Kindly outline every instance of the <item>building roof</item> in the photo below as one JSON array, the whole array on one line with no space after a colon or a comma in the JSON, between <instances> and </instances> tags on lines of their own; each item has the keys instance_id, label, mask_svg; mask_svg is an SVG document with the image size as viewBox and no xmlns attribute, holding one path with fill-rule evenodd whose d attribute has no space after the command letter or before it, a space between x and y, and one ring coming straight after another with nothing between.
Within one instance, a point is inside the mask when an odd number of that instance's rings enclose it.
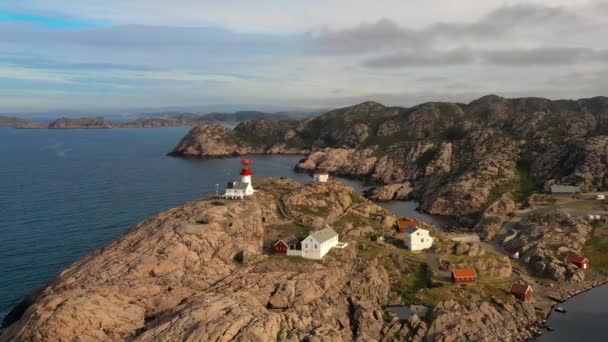
<instances>
[{"instance_id":1,"label":"building roof","mask_svg":"<svg viewBox=\"0 0 608 342\"><path fill-rule=\"evenodd\" d=\"M531 287L528 285L526 285L514 283L511 287L510 292L510 293L519 294L525 295L528 291L528 290L533 291Z\"/></svg>"},{"instance_id":2,"label":"building roof","mask_svg":"<svg viewBox=\"0 0 608 342\"><path fill-rule=\"evenodd\" d=\"M566 261L574 263L582 263L586 261L588 262L589 261L586 257L582 256L573 255L569 255L566 257Z\"/></svg>"},{"instance_id":3,"label":"building roof","mask_svg":"<svg viewBox=\"0 0 608 342\"><path fill-rule=\"evenodd\" d=\"M235 182L228 183L228 189L245 190L248 188L249 184L250 183L246 183L237 181Z\"/></svg>"},{"instance_id":4,"label":"building roof","mask_svg":"<svg viewBox=\"0 0 608 342\"><path fill-rule=\"evenodd\" d=\"M419 228L415 226L409 226L405 231L405 233L410 234L410 235L420 230L423 231L427 231Z\"/></svg>"},{"instance_id":5,"label":"building roof","mask_svg":"<svg viewBox=\"0 0 608 342\"><path fill-rule=\"evenodd\" d=\"M581 189L577 186L559 185L552 185L551 188L551 192L554 193L580 193Z\"/></svg>"},{"instance_id":6,"label":"building roof","mask_svg":"<svg viewBox=\"0 0 608 342\"><path fill-rule=\"evenodd\" d=\"M295 236L288 236L277 241L274 245L275 247L279 242L283 242L285 245L290 246L299 242L299 238L298 240Z\"/></svg>"},{"instance_id":7,"label":"building roof","mask_svg":"<svg viewBox=\"0 0 608 342\"><path fill-rule=\"evenodd\" d=\"M338 236L338 232L337 234L332 228L329 227L315 232L311 234L312 237L320 243L322 243L327 241L333 238Z\"/></svg>"},{"instance_id":8,"label":"building roof","mask_svg":"<svg viewBox=\"0 0 608 342\"><path fill-rule=\"evenodd\" d=\"M465 268L461 269L454 269L452 272L454 278L464 278L477 277L476 270L473 268Z\"/></svg>"},{"instance_id":9,"label":"building roof","mask_svg":"<svg viewBox=\"0 0 608 342\"><path fill-rule=\"evenodd\" d=\"M408 227L421 225L420 221L416 220L409 220L401 219L403 220L399 220L398 223L400 229L404 229Z\"/></svg>"}]
</instances>

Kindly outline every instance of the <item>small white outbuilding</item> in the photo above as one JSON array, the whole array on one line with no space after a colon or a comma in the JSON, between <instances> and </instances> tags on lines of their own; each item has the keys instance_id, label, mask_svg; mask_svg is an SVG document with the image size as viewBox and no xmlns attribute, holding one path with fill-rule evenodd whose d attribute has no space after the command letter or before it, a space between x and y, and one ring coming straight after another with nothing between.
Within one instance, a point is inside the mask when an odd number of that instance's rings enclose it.
<instances>
[{"instance_id":1,"label":"small white outbuilding","mask_svg":"<svg viewBox=\"0 0 608 342\"><path fill-rule=\"evenodd\" d=\"M329 178L329 174L324 172L315 172L313 176L314 183L315 182L320 182L324 183L328 182Z\"/></svg>"},{"instance_id":2,"label":"small white outbuilding","mask_svg":"<svg viewBox=\"0 0 608 342\"><path fill-rule=\"evenodd\" d=\"M412 251L418 251L430 248L433 244L435 238L431 237L429 231L421 228L415 227L410 227L406 229L404 237L404 243L407 248Z\"/></svg>"}]
</instances>

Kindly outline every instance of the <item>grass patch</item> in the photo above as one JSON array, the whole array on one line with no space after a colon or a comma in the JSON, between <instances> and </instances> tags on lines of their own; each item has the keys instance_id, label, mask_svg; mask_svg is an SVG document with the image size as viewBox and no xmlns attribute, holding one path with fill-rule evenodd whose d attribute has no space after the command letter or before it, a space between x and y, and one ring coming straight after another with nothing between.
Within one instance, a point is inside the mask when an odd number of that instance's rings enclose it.
<instances>
[{"instance_id":1,"label":"grass patch","mask_svg":"<svg viewBox=\"0 0 608 342\"><path fill-rule=\"evenodd\" d=\"M592 230L591 237L587 240L583 250L584 254L590 261L591 268L595 269L608 276L608 225L602 225L600 226L594 226Z\"/></svg>"},{"instance_id":2,"label":"grass patch","mask_svg":"<svg viewBox=\"0 0 608 342\"><path fill-rule=\"evenodd\" d=\"M571 208L584 211L599 210L605 210L607 206L607 204L606 200L587 200L585 201L572 203L567 207Z\"/></svg>"},{"instance_id":3,"label":"grass patch","mask_svg":"<svg viewBox=\"0 0 608 342\"><path fill-rule=\"evenodd\" d=\"M361 204L365 202L364 199L358 194L353 192L349 194L350 199L353 204Z\"/></svg>"},{"instance_id":4,"label":"grass patch","mask_svg":"<svg viewBox=\"0 0 608 342\"><path fill-rule=\"evenodd\" d=\"M398 282L392 286L393 291L401 295L404 304L423 304L418 296L418 292L422 289L429 288L432 284L431 277L431 273L427 265L423 263L420 263L415 266L414 272L402 272Z\"/></svg>"}]
</instances>

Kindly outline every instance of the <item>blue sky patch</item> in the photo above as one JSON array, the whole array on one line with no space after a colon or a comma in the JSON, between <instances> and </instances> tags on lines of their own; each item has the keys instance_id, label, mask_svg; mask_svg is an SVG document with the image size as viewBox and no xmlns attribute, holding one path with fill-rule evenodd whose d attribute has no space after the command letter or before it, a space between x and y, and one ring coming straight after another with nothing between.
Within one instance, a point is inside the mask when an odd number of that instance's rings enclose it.
<instances>
[{"instance_id":1,"label":"blue sky patch","mask_svg":"<svg viewBox=\"0 0 608 342\"><path fill-rule=\"evenodd\" d=\"M0 11L0 21L25 22L48 28L59 29L73 29L92 28L104 26L103 22L87 20L64 17L54 17L24 13Z\"/></svg>"}]
</instances>

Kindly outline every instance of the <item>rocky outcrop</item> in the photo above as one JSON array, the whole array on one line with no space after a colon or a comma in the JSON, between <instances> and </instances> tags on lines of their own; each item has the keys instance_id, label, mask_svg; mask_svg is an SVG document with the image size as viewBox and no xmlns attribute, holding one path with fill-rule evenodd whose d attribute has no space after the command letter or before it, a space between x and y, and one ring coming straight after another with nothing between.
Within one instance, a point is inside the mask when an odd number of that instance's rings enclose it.
<instances>
[{"instance_id":1,"label":"rocky outcrop","mask_svg":"<svg viewBox=\"0 0 608 342\"><path fill-rule=\"evenodd\" d=\"M85 117L81 118L60 118L50 123L48 127L50 129L105 129L112 128L112 123L104 118L102 117Z\"/></svg>"},{"instance_id":2,"label":"rocky outcrop","mask_svg":"<svg viewBox=\"0 0 608 342\"><path fill-rule=\"evenodd\" d=\"M433 309L432 320L425 338L426 341L470 341L489 340L518 341L531 339L534 335L526 328L536 320L534 308L530 303L521 303L511 304L495 299L494 303L484 302L480 305L465 305L452 301L442 302Z\"/></svg>"},{"instance_id":3,"label":"rocky outcrop","mask_svg":"<svg viewBox=\"0 0 608 342\"><path fill-rule=\"evenodd\" d=\"M407 200L413 189L411 183L398 183L388 185L369 188L365 193L365 196L372 200L379 201L402 200Z\"/></svg>"},{"instance_id":4,"label":"rocky outcrop","mask_svg":"<svg viewBox=\"0 0 608 342\"><path fill-rule=\"evenodd\" d=\"M480 237L484 240L492 240L501 229L503 225L508 219L507 214L514 212L516 208L516 206L510 193L505 193L496 201L489 206L484 212L481 218L475 226L475 230L480 233Z\"/></svg>"},{"instance_id":5,"label":"rocky outcrop","mask_svg":"<svg viewBox=\"0 0 608 342\"><path fill-rule=\"evenodd\" d=\"M350 188L339 182L331 181L327 183L316 182L304 187L300 188L285 195L280 199L280 203L288 216L296 221L319 228L323 228L326 224L334 221L342 215L357 202L362 203L366 201Z\"/></svg>"},{"instance_id":6,"label":"rocky outcrop","mask_svg":"<svg viewBox=\"0 0 608 342\"><path fill-rule=\"evenodd\" d=\"M515 228L519 232L515 238L503 245L512 252L520 252L520 258L524 260L535 274L548 277L557 280L581 281L585 275L575 266L564 262L564 258L569 254L582 254L582 249L591 230L590 225L585 221L560 210L533 214L520 222Z\"/></svg>"},{"instance_id":7,"label":"rocky outcrop","mask_svg":"<svg viewBox=\"0 0 608 342\"><path fill-rule=\"evenodd\" d=\"M540 179L544 179L547 186L554 183L565 184L578 184L584 192L602 190L608 186L608 172L606 166L608 159L608 136L598 136L590 138L580 138L569 141L563 144L555 145L550 148L536 159L532 169L533 174Z\"/></svg>"}]
</instances>

